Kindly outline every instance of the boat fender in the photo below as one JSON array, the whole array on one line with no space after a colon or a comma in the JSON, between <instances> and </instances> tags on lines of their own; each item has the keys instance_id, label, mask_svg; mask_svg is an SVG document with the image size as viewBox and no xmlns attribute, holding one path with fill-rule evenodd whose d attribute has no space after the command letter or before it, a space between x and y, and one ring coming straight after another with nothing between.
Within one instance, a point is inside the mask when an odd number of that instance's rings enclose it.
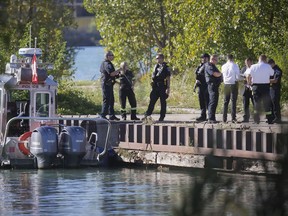
<instances>
[{"instance_id":1,"label":"boat fender","mask_svg":"<svg viewBox=\"0 0 288 216\"><path fill-rule=\"evenodd\" d=\"M30 156L32 156L32 154L28 148L27 148L25 144L27 141L30 136L31 138L32 132L33 131L30 131L26 132L19 137L18 143L18 147L21 152L25 155Z\"/></svg>"}]
</instances>

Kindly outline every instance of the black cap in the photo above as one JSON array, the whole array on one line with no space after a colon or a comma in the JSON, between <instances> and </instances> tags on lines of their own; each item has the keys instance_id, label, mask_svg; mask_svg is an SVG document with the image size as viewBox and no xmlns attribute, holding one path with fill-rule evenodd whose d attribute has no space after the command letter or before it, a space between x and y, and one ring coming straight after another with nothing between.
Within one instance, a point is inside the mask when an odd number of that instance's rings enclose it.
<instances>
[{"instance_id":1,"label":"black cap","mask_svg":"<svg viewBox=\"0 0 288 216\"><path fill-rule=\"evenodd\" d=\"M275 61L273 59L269 59L268 62L268 64L275 64Z\"/></svg>"},{"instance_id":2,"label":"black cap","mask_svg":"<svg viewBox=\"0 0 288 216\"><path fill-rule=\"evenodd\" d=\"M201 58L206 58L204 57L210 58L210 55L206 53L205 53L201 55Z\"/></svg>"}]
</instances>

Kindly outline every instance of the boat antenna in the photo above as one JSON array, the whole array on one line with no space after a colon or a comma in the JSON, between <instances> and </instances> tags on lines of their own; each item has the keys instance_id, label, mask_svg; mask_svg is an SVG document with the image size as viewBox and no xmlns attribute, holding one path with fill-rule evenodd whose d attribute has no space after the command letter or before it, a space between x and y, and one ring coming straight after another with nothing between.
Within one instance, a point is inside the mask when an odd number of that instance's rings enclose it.
<instances>
[{"instance_id":1,"label":"boat antenna","mask_svg":"<svg viewBox=\"0 0 288 216\"><path fill-rule=\"evenodd\" d=\"M35 37L35 43L34 47L36 50L37 41L37 37Z\"/></svg>"}]
</instances>

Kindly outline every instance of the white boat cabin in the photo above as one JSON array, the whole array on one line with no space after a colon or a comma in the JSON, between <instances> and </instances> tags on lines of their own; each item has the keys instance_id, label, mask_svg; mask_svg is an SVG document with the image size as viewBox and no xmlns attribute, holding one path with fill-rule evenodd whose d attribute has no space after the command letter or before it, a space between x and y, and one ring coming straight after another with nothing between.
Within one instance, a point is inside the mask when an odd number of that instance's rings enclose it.
<instances>
[{"instance_id":1,"label":"white boat cabin","mask_svg":"<svg viewBox=\"0 0 288 216\"><path fill-rule=\"evenodd\" d=\"M12 55L8 64L7 62L5 73L0 75L0 140L2 140L7 122L12 118L16 116L43 117L54 117L56 113L56 104L57 84L53 79L53 77L47 75L47 71L52 65L42 63L39 58L43 52L38 48L21 48L18 55L22 57L17 59L16 55ZM27 120L16 121L10 126L8 136L19 136L25 132L33 130L39 126L41 122L31 119ZM32 83L33 76L36 76L36 80L34 79Z\"/></svg>"}]
</instances>

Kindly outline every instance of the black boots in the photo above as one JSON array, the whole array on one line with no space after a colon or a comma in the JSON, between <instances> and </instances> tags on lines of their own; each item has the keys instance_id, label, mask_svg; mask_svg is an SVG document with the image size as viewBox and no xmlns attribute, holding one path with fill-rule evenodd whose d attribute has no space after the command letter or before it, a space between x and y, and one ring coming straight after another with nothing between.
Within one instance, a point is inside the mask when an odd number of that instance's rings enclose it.
<instances>
[{"instance_id":1,"label":"black boots","mask_svg":"<svg viewBox=\"0 0 288 216\"><path fill-rule=\"evenodd\" d=\"M131 110L131 120L140 120L136 115L136 110Z\"/></svg>"},{"instance_id":2,"label":"black boots","mask_svg":"<svg viewBox=\"0 0 288 216\"><path fill-rule=\"evenodd\" d=\"M122 120L126 120L127 118L126 113L123 113L121 114Z\"/></svg>"},{"instance_id":3,"label":"black boots","mask_svg":"<svg viewBox=\"0 0 288 216\"><path fill-rule=\"evenodd\" d=\"M131 120L140 120L136 115L136 110L131 110ZM126 112L122 111L121 110L121 114L122 120L127 120L127 117Z\"/></svg>"}]
</instances>

